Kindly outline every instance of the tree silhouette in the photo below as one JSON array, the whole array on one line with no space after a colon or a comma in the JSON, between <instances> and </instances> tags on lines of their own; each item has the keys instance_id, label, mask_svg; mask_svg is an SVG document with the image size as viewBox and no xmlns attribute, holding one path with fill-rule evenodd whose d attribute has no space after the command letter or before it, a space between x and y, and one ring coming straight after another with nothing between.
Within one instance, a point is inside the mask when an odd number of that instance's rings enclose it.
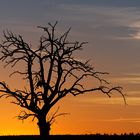
<instances>
[{"instance_id":1,"label":"tree silhouette","mask_svg":"<svg viewBox=\"0 0 140 140\"><path fill-rule=\"evenodd\" d=\"M0 45L1 56L0 59L5 63L5 67L10 65L13 68L18 69L13 71L10 76L15 74L19 74L28 84L26 88L13 90L6 83L2 81L0 82L0 86L1 97L14 97L13 103L17 105L30 111L32 113L27 113L26 111L22 111L18 117L19 119L23 120L32 117L37 119L41 137L46 138L49 136L50 128L52 121L58 116L64 114L57 114L57 110L51 117L48 118L48 114L53 106L59 101L67 95L70 94L74 96L91 92L98 91L107 95L110 97L113 91L117 91L124 99L124 96L121 91L123 89L120 87L111 87L109 83L105 79L101 78L103 74L104 75L108 74L108 73L96 71L89 63L89 61L84 61L76 58L74 53L79 51L85 46L86 42L81 43L76 41L74 42L68 41L68 37L70 29L61 35L56 34L56 28L57 22L54 24L48 23L48 27L43 27L37 26L44 32L40 39L39 44L37 48L33 48L27 43L26 43L21 35L16 35L8 31L4 32L4 41ZM85 80L89 78L96 80L96 83L90 88L85 85ZM19 63L23 65L25 69L20 70L18 66Z\"/></svg>"}]
</instances>

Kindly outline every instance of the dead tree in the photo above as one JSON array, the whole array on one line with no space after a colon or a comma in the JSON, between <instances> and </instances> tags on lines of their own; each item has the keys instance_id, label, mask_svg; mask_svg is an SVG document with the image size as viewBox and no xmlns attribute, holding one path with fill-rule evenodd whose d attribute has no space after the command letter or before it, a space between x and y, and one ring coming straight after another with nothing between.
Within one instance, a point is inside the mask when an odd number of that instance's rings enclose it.
<instances>
[{"instance_id":1,"label":"dead tree","mask_svg":"<svg viewBox=\"0 0 140 140\"><path fill-rule=\"evenodd\" d=\"M75 57L74 53L80 51L86 45L86 41L81 43L76 41L74 42L68 40L70 29L61 35L57 35L55 30L56 28L57 22L54 24L48 24L48 27L37 27L45 33L40 38L39 45L33 48L27 43L26 43L21 35L16 35L8 31L4 32L4 41L0 45L0 49L1 55L0 59L7 65L4 66L10 66L18 69L10 74L12 75L17 74L23 77L23 79L27 81L28 85L26 88L13 90L6 83L2 81L0 83L0 89L1 97L12 97L15 104L30 111L32 113L28 113L23 110L18 117L18 118L22 120L32 117L37 119L40 132L40 135L45 138L49 136L51 121L57 116L56 113L48 120L48 114L53 106L59 101L63 98L70 94L74 96L87 93L91 93L97 91L105 94L111 97L112 92L116 91L124 97L121 91L123 89L120 87L110 87L110 84L101 76L108 74L108 73L96 71L93 66L89 64L89 61L84 61L79 59ZM85 82L87 78L93 79L95 81L90 89ZM19 63L25 66L25 69L20 70L20 67L17 67Z\"/></svg>"}]
</instances>

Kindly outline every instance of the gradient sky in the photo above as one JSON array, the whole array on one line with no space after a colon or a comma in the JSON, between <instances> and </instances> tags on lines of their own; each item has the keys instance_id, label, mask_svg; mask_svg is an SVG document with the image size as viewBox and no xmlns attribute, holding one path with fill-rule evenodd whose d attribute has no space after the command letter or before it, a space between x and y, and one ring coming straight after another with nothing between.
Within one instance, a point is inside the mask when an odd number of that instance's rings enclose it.
<instances>
[{"instance_id":1,"label":"gradient sky","mask_svg":"<svg viewBox=\"0 0 140 140\"><path fill-rule=\"evenodd\" d=\"M60 112L68 112L70 115L57 119L55 123L52 126L51 134L80 134L103 133L127 133L132 132L136 133L140 132L140 0L65 0L0 0L0 34L2 40L2 31L8 29L23 36L26 40L34 45L37 43L40 32L36 27L39 25L44 27L49 22L53 22L58 21L58 31L62 32L66 30L70 27L72 27L70 37L79 41L88 41L89 43L82 53L81 58L91 59L91 63L95 66L97 70L110 72L110 75L106 78L115 85L123 86L124 90L124 94L127 94L127 105L125 106L121 97L114 96L110 99L106 96L90 94L77 97L73 97L69 96L60 103ZM21 109L9 103L9 101L2 99L0 102L0 135L15 134L38 134L38 129L35 122L27 120L23 123L15 118ZM8 79L9 69L3 70L2 68L3 64L1 63L0 67L1 81L6 81L10 83L14 86L12 79Z\"/></svg>"}]
</instances>

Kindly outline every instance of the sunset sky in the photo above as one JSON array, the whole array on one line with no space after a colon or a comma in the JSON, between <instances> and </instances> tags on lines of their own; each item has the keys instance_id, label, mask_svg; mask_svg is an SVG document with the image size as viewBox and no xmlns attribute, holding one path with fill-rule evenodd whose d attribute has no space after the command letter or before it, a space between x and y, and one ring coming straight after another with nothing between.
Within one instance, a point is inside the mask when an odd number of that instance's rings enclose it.
<instances>
[{"instance_id":1,"label":"sunset sky","mask_svg":"<svg viewBox=\"0 0 140 140\"><path fill-rule=\"evenodd\" d=\"M114 85L119 85L123 87L123 93L126 94L127 105L125 105L121 96L117 96L114 94L111 99L104 95L96 93L96 95L93 93L75 97L69 96L58 104L60 107L60 112L66 112L71 114L69 115L63 116L57 119L55 123L52 126L51 134L83 134L106 133L127 133L132 132L136 133L140 132L140 0L0 0L0 41L3 39L2 32L7 29L15 33L23 35L26 41L34 45L35 46L39 39L41 33L37 26L45 26L49 22L53 22L58 21L57 30L60 32L66 31L70 27L72 27L70 37L73 40L89 42L81 54L82 55L77 54L80 59L85 58L90 59L92 64L97 70L111 73L106 78ZM38 134L38 129L36 123L31 120L19 121L16 117L22 109L10 103L10 100L2 99L0 101L0 135L31 134ZM22 81L9 79L8 75L10 71L9 68L3 69L3 63L0 63L0 81L5 81L14 86L21 86Z\"/></svg>"}]
</instances>

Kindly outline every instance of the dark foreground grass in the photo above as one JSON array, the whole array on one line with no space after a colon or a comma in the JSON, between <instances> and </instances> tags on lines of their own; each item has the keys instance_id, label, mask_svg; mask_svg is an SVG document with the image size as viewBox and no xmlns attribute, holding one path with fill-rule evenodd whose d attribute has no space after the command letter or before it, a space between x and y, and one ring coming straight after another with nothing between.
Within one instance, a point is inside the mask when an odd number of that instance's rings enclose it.
<instances>
[{"instance_id":1,"label":"dark foreground grass","mask_svg":"<svg viewBox=\"0 0 140 140\"><path fill-rule=\"evenodd\" d=\"M48 140L107 140L105 139L110 140L140 140L140 134L135 135L131 134L127 135L128 134L120 135L105 135L107 134L103 135L97 134L95 135L54 135L50 136ZM0 140L41 140L39 136L0 136Z\"/></svg>"}]
</instances>

